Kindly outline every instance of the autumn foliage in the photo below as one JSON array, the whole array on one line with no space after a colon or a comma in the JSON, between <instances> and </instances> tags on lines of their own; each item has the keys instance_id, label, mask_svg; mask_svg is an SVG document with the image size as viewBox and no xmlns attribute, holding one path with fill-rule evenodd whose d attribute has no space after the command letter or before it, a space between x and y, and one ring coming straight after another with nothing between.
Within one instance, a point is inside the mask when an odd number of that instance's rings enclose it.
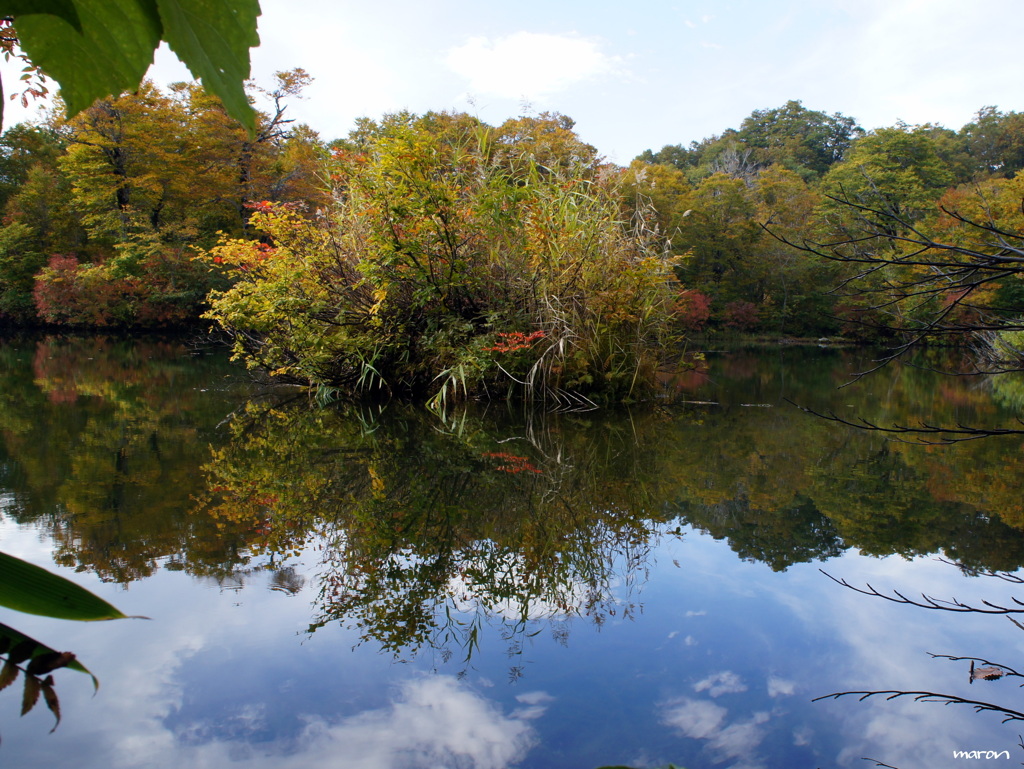
<instances>
[{"instance_id":1,"label":"autumn foliage","mask_svg":"<svg viewBox=\"0 0 1024 769\"><path fill-rule=\"evenodd\" d=\"M249 362L331 393L368 391L422 395L437 405L471 393L510 394L558 400L579 392L611 399L638 397L651 389L660 358L672 349L670 321L674 290L674 262L657 233L642 216L627 219L614 180L553 116L517 122L515 132L490 128L467 115L390 116L379 124L367 121L335 154L331 168L335 202L329 212L312 217L287 206L258 206L251 219L272 245L227 238L208 252L207 261L236 280L232 289L213 293L209 316L234 335L237 354ZM531 155L536 138L555 136L562 144L545 143L545 166Z\"/></svg>"}]
</instances>

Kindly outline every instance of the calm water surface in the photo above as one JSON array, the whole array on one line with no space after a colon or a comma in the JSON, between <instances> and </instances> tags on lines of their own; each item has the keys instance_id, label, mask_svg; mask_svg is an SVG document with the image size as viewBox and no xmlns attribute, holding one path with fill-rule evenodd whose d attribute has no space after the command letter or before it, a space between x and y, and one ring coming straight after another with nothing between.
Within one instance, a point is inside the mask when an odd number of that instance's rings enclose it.
<instances>
[{"instance_id":1,"label":"calm water surface","mask_svg":"<svg viewBox=\"0 0 1024 769\"><path fill-rule=\"evenodd\" d=\"M221 352L177 343L50 338L0 342L0 548L66 575L143 620L78 624L2 611L0 621L78 657L102 682L95 696L88 677L65 669L54 674L63 717L58 729L42 705L20 718L21 681L0 693L0 765L16 767L367 767L661 767L841 767L845 766L950 767L965 765L952 751L1006 751L1019 763L1018 726L970 707L877 697L811 701L832 692L882 690L938 692L1022 710L1024 697L1013 678L970 683L970 663L929 656L973 657L1020 668L1024 632L1004 616L923 610L856 593L821 573L888 594L1006 603L1024 590L1004 577L1024 565L1024 497L1019 469L1021 440L996 439L943 447L911 446L808 416L790 403L874 422L1005 424L1017 417L1018 383L943 379L913 367L887 369L844 389L836 389L866 364L867 353L798 349L711 354L707 369L683 378L680 405L578 414L527 414L498 405L477 405L439 417L403 405L311 407L303 394L257 392Z\"/></svg>"}]
</instances>

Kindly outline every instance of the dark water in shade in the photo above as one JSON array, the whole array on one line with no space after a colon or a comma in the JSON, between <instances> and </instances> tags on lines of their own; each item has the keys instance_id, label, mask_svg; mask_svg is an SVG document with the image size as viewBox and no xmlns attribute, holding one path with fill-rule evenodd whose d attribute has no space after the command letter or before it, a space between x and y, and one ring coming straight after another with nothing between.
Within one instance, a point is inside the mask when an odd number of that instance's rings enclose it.
<instances>
[{"instance_id":1,"label":"dark water in shade","mask_svg":"<svg viewBox=\"0 0 1024 769\"><path fill-rule=\"evenodd\" d=\"M921 368L890 367L844 389L836 388L868 364L868 352L790 348L709 355L708 368L683 377L678 405L568 414L527 413L498 404L477 404L440 416L400 405L314 407L298 392L259 393L220 351L175 342L50 338L0 342L0 548L68 576L141 620L77 624L0 610L0 621L78 657L102 682L95 696L88 677L64 669L54 675L63 718L57 730L43 704L20 718L21 681L0 693L0 767L127 767L468 767L793 767L875 766L861 757L903 768L964 766L954 751L1004 751L1020 763L1019 725L965 705L850 697L811 702L834 691L930 691L1024 710L1015 678L970 681L970 662L930 656L972 657L1021 669L1024 632L1004 616L928 610L862 595L821 573L887 594L1008 605L1024 587L1004 578L1024 566L1024 507L1020 438L997 438L945 447L907 445L808 415L791 404L875 423L1011 424L1024 391L1018 382L941 378Z\"/></svg>"}]
</instances>

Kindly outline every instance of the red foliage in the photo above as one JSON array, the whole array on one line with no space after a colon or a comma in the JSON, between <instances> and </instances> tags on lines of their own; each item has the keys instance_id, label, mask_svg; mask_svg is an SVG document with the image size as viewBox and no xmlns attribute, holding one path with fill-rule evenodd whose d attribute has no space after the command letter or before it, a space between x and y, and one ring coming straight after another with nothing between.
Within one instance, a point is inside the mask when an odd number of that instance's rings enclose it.
<instances>
[{"instance_id":1,"label":"red foliage","mask_svg":"<svg viewBox=\"0 0 1024 769\"><path fill-rule=\"evenodd\" d=\"M529 462L529 458L517 456L506 452L486 452L481 455L487 458L497 459L505 463L494 468L498 471L514 474L522 472L530 472L540 474L544 473Z\"/></svg>"},{"instance_id":2,"label":"red foliage","mask_svg":"<svg viewBox=\"0 0 1024 769\"><path fill-rule=\"evenodd\" d=\"M33 362L33 374L36 381L46 383L42 388L46 394L49 401L54 404L73 403L78 399L79 394L75 378L73 374L73 368L63 356L56 355L52 338L48 338L45 342L37 344Z\"/></svg>"},{"instance_id":3,"label":"red foliage","mask_svg":"<svg viewBox=\"0 0 1024 769\"><path fill-rule=\"evenodd\" d=\"M687 331L698 331L704 328L711 314L711 298L696 290L684 290L680 291L674 307L674 311L678 324Z\"/></svg>"},{"instance_id":4,"label":"red foliage","mask_svg":"<svg viewBox=\"0 0 1024 769\"><path fill-rule=\"evenodd\" d=\"M128 324L155 327L180 324L196 316L195 299L189 295L201 296L205 291L203 283L207 276L186 256L172 253L149 256L140 266L141 275L116 277L103 265L79 264L75 256L59 255L51 257L48 266L37 276L33 294L39 318L49 323L78 326L108 326Z\"/></svg>"},{"instance_id":5,"label":"red foliage","mask_svg":"<svg viewBox=\"0 0 1024 769\"><path fill-rule=\"evenodd\" d=\"M494 347L483 348L483 351L506 352L511 352L522 349L527 349L531 347L535 341L545 336L544 330L539 330L527 335L521 332L500 332L496 335L502 338Z\"/></svg>"},{"instance_id":6,"label":"red foliage","mask_svg":"<svg viewBox=\"0 0 1024 769\"><path fill-rule=\"evenodd\" d=\"M109 325L112 319L110 310L119 292L118 287L108 282L97 282L93 285L86 285L83 279L84 269L74 255L59 255L51 256L47 268L37 277L33 292L34 299L39 317L47 322L61 324L103 326Z\"/></svg>"}]
</instances>

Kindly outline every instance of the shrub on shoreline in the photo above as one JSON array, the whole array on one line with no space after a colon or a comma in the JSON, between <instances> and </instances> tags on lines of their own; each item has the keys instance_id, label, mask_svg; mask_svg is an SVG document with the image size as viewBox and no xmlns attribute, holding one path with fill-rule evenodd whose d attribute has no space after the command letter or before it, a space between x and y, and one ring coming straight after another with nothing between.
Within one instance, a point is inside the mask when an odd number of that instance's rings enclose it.
<instances>
[{"instance_id":1,"label":"shrub on shoreline","mask_svg":"<svg viewBox=\"0 0 1024 769\"><path fill-rule=\"evenodd\" d=\"M653 388L659 359L671 346L671 318L677 294L671 257L644 211L627 220L613 175L592 161L557 116L541 116L509 135L464 115L393 116L362 127L358 136L335 152L332 172L334 207L310 217L292 207L258 203L251 222L268 236L265 243L225 240L206 254L208 262L235 275L233 288L212 294L208 315L234 336L236 356L279 375L333 392L377 391L430 398L435 405L473 393L557 400L583 394L603 400L637 399ZM544 166L530 152L557 131L562 144L545 143Z\"/></svg>"}]
</instances>

